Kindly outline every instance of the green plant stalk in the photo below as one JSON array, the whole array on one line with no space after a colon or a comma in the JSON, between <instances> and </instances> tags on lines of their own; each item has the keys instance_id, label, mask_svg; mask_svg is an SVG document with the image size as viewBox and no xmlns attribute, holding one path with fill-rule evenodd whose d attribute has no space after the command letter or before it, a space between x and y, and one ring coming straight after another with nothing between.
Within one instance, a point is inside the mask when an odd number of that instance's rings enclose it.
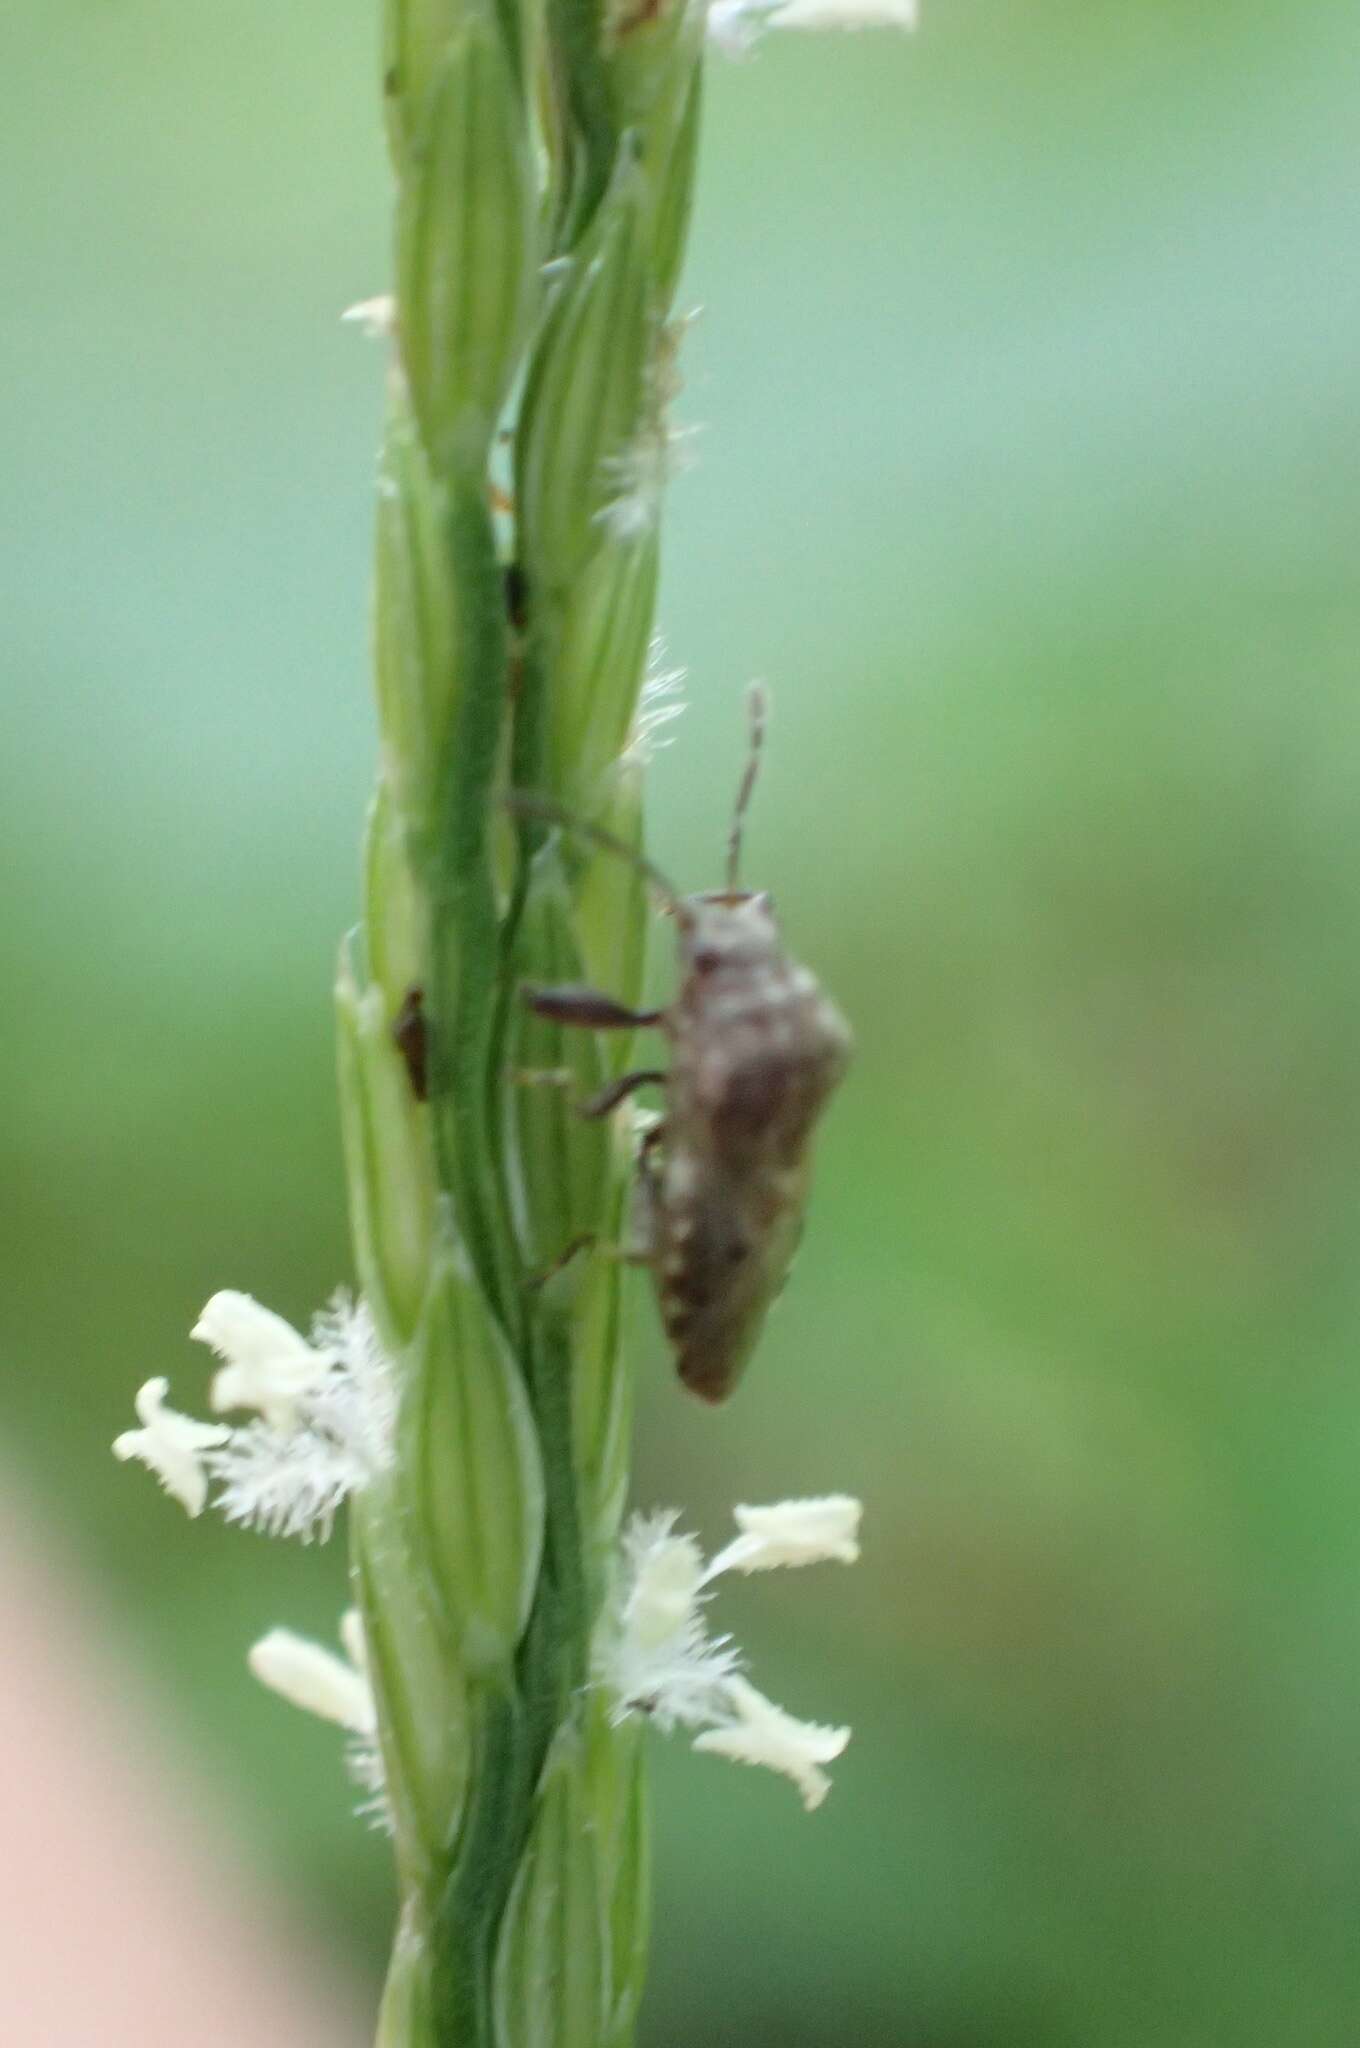
<instances>
[{"instance_id":1,"label":"green plant stalk","mask_svg":"<svg viewBox=\"0 0 1360 2048\"><path fill-rule=\"evenodd\" d=\"M572 1102L617 1069L626 1051L523 1013L517 981L598 978L626 999L639 994L647 910L640 880L623 864L504 809L507 785L541 791L635 842L640 828L640 767L630 747L652 626L658 548L651 520L610 516L633 450L658 433L657 371L687 223L697 132L702 15L682 5L608 18L589 0L386 0L383 87L396 189L395 337L378 502L374 620L381 770L367 830L362 928L343 956L338 988L339 1078L357 1270L401 1386L396 1461L353 1505L351 1543L394 1833L401 1913L379 2023L379 2048L626 2048L646 1965L646 1799L636 1729L614 1726L590 1679L590 1642L604 1602L627 1489L631 1408L617 1259L631 1161L628 1133L578 1118ZM497 511L494 483L505 424L513 428L512 512ZM570 1089L527 1078L565 1070Z\"/></svg>"}]
</instances>

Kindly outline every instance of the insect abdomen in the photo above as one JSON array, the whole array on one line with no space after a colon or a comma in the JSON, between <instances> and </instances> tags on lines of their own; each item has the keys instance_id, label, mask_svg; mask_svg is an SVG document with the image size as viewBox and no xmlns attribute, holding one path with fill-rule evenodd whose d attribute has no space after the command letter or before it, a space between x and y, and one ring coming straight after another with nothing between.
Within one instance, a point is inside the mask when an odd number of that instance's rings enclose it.
<instances>
[{"instance_id":1,"label":"insect abdomen","mask_svg":"<svg viewBox=\"0 0 1360 2048\"><path fill-rule=\"evenodd\" d=\"M806 1188L803 1173L782 1171L731 1177L712 1159L696 1180L703 1199L671 1201L666 1208L664 1236L658 1263L659 1304L666 1333L675 1350L678 1374L689 1389L708 1401L719 1402L731 1392L756 1341L770 1305L783 1284L798 1237Z\"/></svg>"}]
</instances>

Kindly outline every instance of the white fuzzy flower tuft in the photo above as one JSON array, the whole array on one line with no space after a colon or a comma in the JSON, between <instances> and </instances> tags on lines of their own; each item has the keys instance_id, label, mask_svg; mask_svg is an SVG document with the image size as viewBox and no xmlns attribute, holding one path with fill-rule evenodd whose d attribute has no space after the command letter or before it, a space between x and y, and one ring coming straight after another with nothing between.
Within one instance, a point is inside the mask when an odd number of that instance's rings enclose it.
<instances>
[{"instance_id":1,"label":"white fuzzy flower tuft","mask_svg":"<svg viewBox=\"0 0 1360 2048\"><path fill-rule=\"evenodd\" d=\"M704 1576L709 1581L730 1570L745 1573L831 1561L853 1564L859 1559L858 1529L862 1513L861 1503L847 1495L789 1501L762 1507L737 1506L733 1515L742 1534L714 1557Z\"/></svg>"},{"instance_id":2,"label":"white fuzzy flower tuft","mask_svg":"<svg viewBox=\"0 0 1360 2048\"><path fill-rule=\"evenodd\" d=\"M694 463L691 447L697 428L671 429L663 417L647 420L631 445L604 460L604 474L610 497L597 516L613 538L622 542L638 539L651 532L657 524L666 486Z\"/></svg>"},{"instance_id":3,"label":"white fuzzy flower tuft","mask_svg":"<svg viewBox=\"0 0 1360 2048\"><path fill-rule=\"evenodd\" d=\"M362 1623L357 1611L350 1609L341 1620L340 1635L346 1654L344 1658L316 1643L283 1628L274 1629L251 1648L247 1659L252 1675L291 1704L346 1729L351 1737L346 1760L351 1778L366 1795L357 1811L390 1833L391 1818L381 1754L377 1737L377 1713L368 1673Z\"/></svg>"},{"instance_id":4,"label":"white fuzzy flower tuft","mask_svg":"<svg viewBox=\"0 0 1360 2048\"><path fill-rule=\"evenodd\" d=\"M736 58L746 55L769 27L772 15L777 11L777 0L711 0L707 15L707 33L709 41L727 57Z\"/></svg>"},{"instance_id":5,"label":"white fuzzy flower tuft","mask_svg":"<svg viewBox=\"0 0 1360 2048\"><path fill-rule=\"evenodd\" d=\"M645 767L670 741L664 730L684 713L685 707L682 691L686 676L684 668L667 665L665 641L658 633L650 641L646 671L630 738L622 759L625 766Z\"/></svg>"},{"instance_id":6,"label":"white fuzzy flower tuft","mask_svg":"<svg viewBox=\"0 0 1360 2048\"><path fill-rule=\"evenodd\" d=\"M782 0L773 13L773 25L781 29L793 29L817 32L828 30L850 31L886 28L912 32L919 24L918 0Z\"/></svg>"},{"instance_id":7,"label":"white fuzzy flower tuft","mask_svg":"<svg viewBox=\"0 0 1360 2048\"><path fill-rule=\"evenodd\" d=\"M285 1628L275 1628L251 1647L247 1661L252 1674L263 1684L300 1709L341 1726L356 1735L372 1734L377 1724L372 1692L366 1673L349 1660Z\"/></svg>"},{"instance_id":8,"label":"white fuzzy flower tuft","mask_svg":"<svg viewBox=\"0 0 1360 2048\"><path fill-rule=\"evenodd\" d=\"M343 323L354 325L367 339L386 339L392 337L396 330L396 301L392 295L382 295L351 305L340 316Z\"/></svg>"},{"instance_id":9,"label":"white fuzzy flower tuft","mask_svg":"<svg viewBox=\"0 0 1360 2048\"><path fill-rule=\"evenodd\" d=\"M735 1511L741 1535L706 1566L696 1538L675 1532L675 1513L635 1518L625 1534L618 1585L596 1644L596 1680L613 1696L615 1720L646 1714L666 1732L678 1724L699 1730L694 1747L779 1771L799 1787L808 1811L820 1804L830 1785L821 1767L842 1753L851 1731L800 1722L766 1699L740 1673L741 1657L728 1638L710 1635L704 1616L705 1586L729 1570L754 1571L831 1560L853 1562L858 1556L859 1503L844 1495Z\"/></svg>"},{"instance_id":10,"label":"white fuzzy flower tuft","mask_svg":"<svg viewBox=\"0 0 1360 2048\"><path fill-rule=\"evenodd\" d=\"M338 1362L332 1352L315 1349L285 1320L244 1293L228 1289L212 1295L190 1333L192 1338L209 1346L225 1362L212 1381L210 1403L216 1413L239 1409L257 1409L271 1428L287 1431L296 1425L299 1403Z\"/></svg>"},{"instance_id":11,"label":"white fuzzy flower tuft","mask_svg":"<svg viewBox=\"0 0 1360 2048\"><path fill-rule=\"evenodd\" d=\"M207 1462L220 1487L214 1503L228 1520L272 1535L327 1540L341 1504L391 1464L397 1393L391 1366L382 1351L367 1308L338 1296L330 1309L313 1323L312 1350L327 1360L325 1372L297 1397L292 1425L283 1429L262 1418L235 1430Z\"/></svg>"},{"instance_id":12,"label":"white fuzzy flower tuft","mask_svg":"<svg viewBox=\"0 0 1360 2048\"><path fill-rule=\"evenodd\" d=\"M693 1748L741 1763L768 1768L791 1779L802 1795L805 1810L812 1811L821 1804L830 1788L830 1780L821 1766L839 1758L850 1740L850 1728L833 1728L798 1720L773 1703L739 1675L729 1681L726 1698L731 1717L695 1737Z\"/></svg>"},{"instance_id":13,"label":"white fuzzy flower tuft","mask_svg":"<svg viewBox=\"0 0 1360 2048\"><path fill-rule=\"evenodd\" d=\"M909 31L918 26L919 12L917 0L711 0L707 20L709 38L730 57L744 55L768 28L812 31L887 28Z\"/></svg>"},{"instance_id":14,"label":"white fuzzy flower tuft","mask_svg":"<svg viewBox=\"0 0 1360 2048\"><path fill-rule=\"evenodd\" d=\"M677 475L692 465L691 444L698 429L672 429L669 420L670 410L682 387L678 366L679 349L693 315L686 315L663 326L647 368L641 423L630 445L604 458L603 479L609 497L596 517L615 540L625 543L642 538L656 527L666 486Z\"/></svg>"},{"instance_id":15,"label":"white fuzzy flower tuft","mask_svg":"<svg viewBox=\"0 0 1360 2048\"><path fill-rule=\"evenodd\" d=\"M121 1433L112 1444L114 1455L124 1461L137 1459L158 1477L166 1491L195 1518L206 1503L208 1480L204 1465L205 1455L224 1443L230 1432L223 1426L205 1424L164 1406L169 1382L162 1377L145 1382L135 1397L135 1409L142 1428Z\"/></svg>"},{"instance_id":16,"label":"white fuzzy flower tuft","mask_svg":"<svg viewBox=\"0 0 1360 2048\"><path fill-rule=\"evenodd\" d=\"M395 1375L379 1344L368 1309L340 1295L313 1323L310 1340L245 1294L228 1291L212 1297L192 1333L226 1361L212 1383L214 1408L255 1408L258 1417L235 1427L205 1424L162 1408L167 1382L151 1381L137 1397L137 1412L145 1428L121 1435L113 1447L120 1458L141 1458L194 1516L203 1509L210 1480L217 1483L213 1503L230 1522L306 1541L329 1536L339 1507L391 1463L397 1404Z\"/></svg>"},{"instance_id":17,"label":"white fuzzy flower tuft","mask_svg":"<svg viewBox=\"0 0 1360 2048\"><path fill-rule=\"evenodd\" d=\"M703 1557L695 1537L674 1534L675 1513L635 1518L624 1537L622 1578L614 1613L595 1660L600 1678L614 1699L616 1720L638 1712L651 1716L665 1733L679 1722L690 1726L711 1718L721 1698L721 1689L739 1662L726 1637L710 1637L702 1612Z\"/></svg>"}]
</instances>

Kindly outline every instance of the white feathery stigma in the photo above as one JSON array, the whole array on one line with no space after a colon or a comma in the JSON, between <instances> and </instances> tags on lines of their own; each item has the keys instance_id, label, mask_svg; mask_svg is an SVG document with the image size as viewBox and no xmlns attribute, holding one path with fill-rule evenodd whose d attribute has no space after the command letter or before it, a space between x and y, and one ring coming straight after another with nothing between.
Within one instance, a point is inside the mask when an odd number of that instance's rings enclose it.
<instances>
[{"instance_id":1,"label":"white feathery stigma","mask_svg":"<svg viewBox=\"0 0 1360 2048\"><path fill-rule=\"evenodd\" d=\"M329 1309L313 1321L312 1349L330 1360L327 1371L298 1399L292 1427L278 1429L263 1418L240 1427L207 1461L220 1487L214 1503L227 1519L269 1534L326 1540L339 1507L391 1463L397 1392L392 1368L381 1349L367 1306L338 1295Z\"/></svg>"},{"instance_id":2,"label":"white feathery stigma","mask_svg":"<svg viewBox=\"0 0 1360 2048\"><path fill-rule=\"evenodd\" d=\"M224 1363L211 1383L210 1404L218 1414L237 1409L256 1409L271 1428L287 1431L296 1425L299 1403L336 1364L335 1354L315 1349L285 1320L244 1293L226 1289L212 1295L190 1333L192 1339L208 1345Z\"/></svg>"},{"instance_id":3,"label":"white feathery stigma","mask_svg":"<svg viewBox=\"0 0 1360 2048\"><path fill-rule=\"evenodd\" d=\"M917 27L920 13L916 0L711 0L707 20L708 38L729 56L743 56L769 28L818 32L889 28L907 32Z\"/></svg>"},{"instance_id":4,"label":"white feathery stigma","mask_svg":"<svg viewBox=\"0 0 1360 2048\"><path fill-rule=\"evenodd\" d=\"M356 303L345 310L340 316L342 323L355 326L366 339L390 339L396 332L396 302L392 295L384 294Z\"/></svg>"},{"instance_id":5,"label":"white feathery stigma","mask_svg":"<svg viewBox=\"0 0 1360 2048\"><path fill-rule=\"evenodd\" d=\"M625 449L604 458L603 471L610 496L597 516L613 538L623 543L643 537L656 527L666 486L694 462L689 445L698 429L671 429L663 419L648 419L632 442Z\"/></svg>"},{"instance_id":6,"label":"white feathery stigma","mask_svg":"<svg viewBox=\"0 0 1360 2048\"><path fill-rule=\"evenodd\" d=\"M624 1535L622 1569L616 1602L596 1651L598 1678L612 1696L617 1721L639 1712L650 1716L665 1733L679 1722L690 1726L710 1718L738 1661L726 1638L709 1636L702 1610L703 1557L695 1537L674 1534L674 1512L635 1518Z\"/></svg>"},{"instance_id":7,"label":"white feathery stigma","mask_svg":"<svg viewBox=\"0 0 1360 2048\"><path fill-rule=\"evenodd\" d=\"M811 1812L821 1804L830 1788L830 1780L821 1767L840 1756L849 1742L851 1731L848 1727L834 1728L795 1719L739 1676L735 1676L727 1687L728 1718L696 1736L692 1746L696 1751L717 1754L735 1762L767 1768L789 1778L798 1787L806 1810Z\"/></svg>"},{"instance_id":8,"label":"white feathery stigma","mask_svg":"<svg viewBox=\"0 0 1360 2048\"><path fill-rule=\"evenodd\" d=\"M794 1568L825 1561L853 1564L859 1559L858 1530L863 1509L860 1502L851 1497L840 1495L778 1503L762 1507L736 1506L733 1514L741 1534L714 1557L705 1574L705 1582L732 1570L746 1574L778 1568Z\"/></svg>"},{"instance_id":9,"label":"white feathery stigma","mask_svg":"<svg viewBox=\"0 0 1360 2048\"><path fill-rule=\"evenodd\" d=\"M645 767L659 751L669 744L669 736L662 737L665 728L682 715L686 707L681 694L686 677L685 668L667 665L665 641L659 633L650 641L646 670L630 738L621 760L621 767Z\"/></svg>"},{"instance_id":10,"label":"white feathery stigma","mask_svg":"<svg viewBox=\"0 0 1360 2048\"><path fill-rule=\"evenodd\" d=\"M169 1382L162 1376L146 1382L135 1395L135 1410L142 1427L121 1433L111 1446L116 1457L124 1461L135 1459L152 1471L165 1489L194 1518L201 1512L207 1498L208 1478L204 1466L205 1455L225 1442L230 1432L223 1426L205 1424L165 1406Z\"/></svg>"},{"instance_id":11,"label":"white feathery stigma","mask_svg":"<svg viewBox=\"0 0 1360 2048\"><path fill-rule=\"evenodd\" d=\"M357 1810L375 1825L390 1832L392 1823L378 1734L377 1713L368 1672L362 1622L357 1610L349 1609L342 1618L339 1631L345 1657L287 1629L275 1628L253 1646L246 1657L250 1671L260 1682L293 1705L344 1728L351 1737L346 1756L347 1770L366 1797Z\"/></svg>"},{"instance_id":12,"label":"white feathery stigma","mask_svg":"<svg viewBox=\"0 0 1360 2048\"><path fill-rule=\"evenodd\" d=\"M214 1378L210 1396L215 1409L256 1409L257 1415L237 1426L202 1424L161 1407L167 1383L153 1380L137 1398L138 1415L147 1427L120 1437L114 1447L119 1457L140 1457L194 1515L204 1507L209 1481L217 1482L213 1504L227 1520L271 1534L326 1540L340 1506L391 1463L397 1399L394 1373L378 1341L368 1308L341 1295L313 1323L309 1340L247 1295L227 1291L212 1297L191 1334L214 1349L225 1362Z\"/></svg>"},{"instance_id":13,"label":"white feathery stigma","mask_svg":"<svg viewBox=\"0 0 1360 2048\"><path fill-rule=\"evenodd\" d=\"M377 1725L372 1691L366 1673L349 1660L285 1628L275 1628L253 1645L247 1659L250 1670L260 1682L299 1709L336 1724L357 1735L371 1734Z\"/></svg>"},{"instance_id":14,"label":"white feathery stigma","mask_svg":"<svg viewBox=\"0 0 1360 2048\"><path fill-rule=\"evenodd\" d=\"M678 367L679 349L694 314L686 314L667 323L661 330L647 367L640 425L629 445L604 458L602 479L609 495L596 517L614 539L624 543L642 538L656 527L666 485L693 462L690 446L698 430L694 428L675 429L670 426L670 409L683 387Z\"/></svg>"},{"instance_id":15,"label":"white feathery stigma","mask_svg":"<svg viewBox=\"0 0 1360 2048\"><path fill-rule=\"evenodd\" d=\"M625 1533L617 1585L597 1638L594 1661L597 1682L612 1695L615 1720L645 1715L666 1732L678 1724L699 1730L694 1747L775 1770L797 1784L809 1812L822 1802L830 1783L821 1767L842 1753L851 1731L798 1721L759 1693L740 1673L741 1656L727 1637L710 1635L704 1615L705 1587L725 1572L795 1567L826 1560L856 1561L861 1504L845 1495L736 1510L740 1535L706 1566L695 1537L675 1532L675 1512L635 1518Z\"/></svg>"}]
</instances>

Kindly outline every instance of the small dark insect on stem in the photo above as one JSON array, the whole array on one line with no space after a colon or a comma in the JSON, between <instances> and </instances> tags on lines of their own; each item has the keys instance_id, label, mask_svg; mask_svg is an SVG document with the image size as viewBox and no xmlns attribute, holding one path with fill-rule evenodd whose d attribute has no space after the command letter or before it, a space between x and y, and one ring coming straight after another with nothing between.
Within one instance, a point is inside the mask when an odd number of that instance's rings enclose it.
<instances>
[{"instance_id":1,"label":"small dark insect on stem","mask_svg":"<svg viewBox=\"0 0 1360 2048\"><path fill-rule=\"evenodd\" d=\"M420 987L412 987L406 994L392 1026L392 1037L403 1059L415 1098L422 1103L428 1101L428 1026L423 1007L424 993Z\"/></svg>"},{"instance_id":2,"label":"small dark insect on stem","mask_svg":"<svg viewBox=\"0 0 1360 2048\"><path fill-rule=\"evenodd\" d=\"M522 566L513 560L504 565L502 572L502 592L508 632L508 648L509 670L508 689L509 701L518 711L524 692L530 612L528 580Z\"/></svg>"},{"instance_id":3,"label":"small dark insect on stem","mask_svg":"<svg viewBox=\"0 0 1360 2048\"><path fill-rule=\"evenodd\" d=\"M528 626L528 585L524 570L518 562L512 561L505 566L503 578L507 619L512 629L521 634Z\"/></svg>"}]
</instances>

